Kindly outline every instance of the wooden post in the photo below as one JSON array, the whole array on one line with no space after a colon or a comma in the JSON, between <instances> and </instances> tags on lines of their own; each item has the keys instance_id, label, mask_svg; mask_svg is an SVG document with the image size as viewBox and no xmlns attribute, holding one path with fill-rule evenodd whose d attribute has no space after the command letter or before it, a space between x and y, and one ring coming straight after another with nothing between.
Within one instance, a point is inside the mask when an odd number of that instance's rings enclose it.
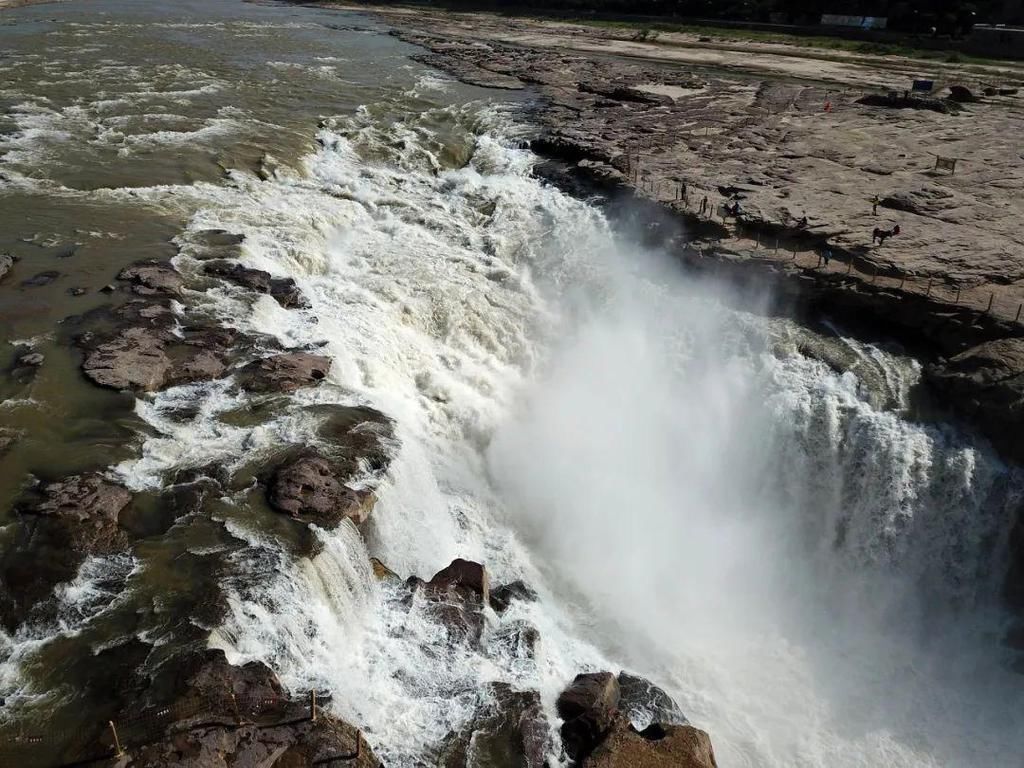
<instances>
[{"instance_id":1,"label":"wooden post","mask_svg":"<svg viewBox=\"0 0 1024 768\"><path fill-rule=\"evenodd\" d=\"M113 720L109 720L108 723L113 735L114 743L116 751L116 756L120 756L124 754L122 747L120 743L118 734Z\"/></svg>"},{"instance_id":2,"label":"wooden post","mask_svg":"<svg viewBox=\"0 0 1024 768\"><path fill-rule=\"evenodd\" d=\"M316 691L314 688L311 692L311 721L315 722L317 719L317 710Z\"/></svg>"},{"instance_id":3,"label":"wooden post","mask_svg":"<svg viewBox=\"0 0 1024 768\"><path fill-rule=\"evenodd\" d=\"M985 311L985 314L987 314L991 311L993 303L994 298L994 294L990 293L990 299L988 303L988 305Z\"/></svg>"},{"instance_id":4,"label":"wooden post","mask_svg":"<svg viewBox=\"0 0 1024 768\"><path fill-rule=\"evenodd\" d=\"M1015 318L1015 322L1019 322L1021 314L1022 309L1024 309L1024 303L1023 303L1018 306L1018 311Z\"/></svg>"}]
</instances>

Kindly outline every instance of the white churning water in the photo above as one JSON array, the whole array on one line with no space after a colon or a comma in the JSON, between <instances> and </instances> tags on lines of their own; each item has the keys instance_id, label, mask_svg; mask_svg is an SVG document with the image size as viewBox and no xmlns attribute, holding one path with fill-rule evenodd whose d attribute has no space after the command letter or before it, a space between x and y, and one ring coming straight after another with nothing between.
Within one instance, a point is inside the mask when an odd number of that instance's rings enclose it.
<instances>
[{"instance_id":1,"label":"white churning water","mask_svg":"<svg viewBox=\"0 0 1024 768\"><path fill-rule=\"evenodd\" d=\"M197 186L137 194L186 195L204 202L189 229L218 227L245 234L244 263L296 279L312 308L286 312L266 296L250 307L229 289L195 297L230 324L295 345L322 343L335 364L324 386L294 395L297 403L371 404L393 417L400 446L364 539L348 526L322 535L323 549L312 561L292 561L273 542L234 524L253 547L239 555L260 578L232 590L230 619L214 640L236 659L263 658L294 688L329 688L336 711L360 725L388 765L415 765L473 713L483 683L497 679L540 690L549 709L564 682L582 668L634 668L668 688L694 723L710 730L722 766L1011 766L1024 750L1023 685L1005 667L998 641L1002 618L993 604L1003 567L1006 531L1021 494L1021 481L984 450L950 431L910 423L878 403L899 402L918 374L913 362L850 343L874 377L836 372L796 352L796 327L725 308L721 287L684 280L667 260L618 238L598 210L542 184L529 174L535 157L515 147L517 131L502 109L472 105L425 111L393 123L366 107L351 119L328 121L303 166L265 182L239 172L228 187ZM288 409L258 428L226 425L215 416L239 404L223 383L167 391L139 407L158 432L119 473L135 488L156 486L166 470L253 457L281 442L310 440L314 422ZM428 577L456 556L484 561L496 583L523 577L541 597L490 620L481 649L450 642L443 629L373 578L367 559L372 553L401 575ZM522 655L505 639L525 622L542 636L535 658ZM185 423L165 417L182 400L200 399L199 416ZM195 270L185 234L178 268ZM444 86L426 78L416 89Z\"/></svg>"}]
</instances>

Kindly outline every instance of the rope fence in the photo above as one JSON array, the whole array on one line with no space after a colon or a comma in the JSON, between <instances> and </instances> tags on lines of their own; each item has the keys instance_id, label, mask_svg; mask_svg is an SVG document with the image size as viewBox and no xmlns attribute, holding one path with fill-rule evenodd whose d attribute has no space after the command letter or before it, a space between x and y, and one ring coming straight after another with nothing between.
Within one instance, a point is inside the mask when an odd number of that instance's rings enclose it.
<instances>
[{"instance_id":1,"label":"rope fence","mask_svg":"<svg viewBox=\"0 0 1024 768\"><path fill-rule=\"evenodd\" d=\"M69 729L39 728L37 732L18 731L17 735L0 737L0 765L15 768L67 768L83 766L123 756L172 735L210 728L271 728L318 721L323 697L312 690L306 703L284 696L260 697L240 697L231 692L222 695L192 696L171 706L145 710L136 715L98 723L93 727ZM356 728L355 752L328 756L317 762L326 765L356 760L362 753L362 735Z\"/></svg>"}]
</instances>

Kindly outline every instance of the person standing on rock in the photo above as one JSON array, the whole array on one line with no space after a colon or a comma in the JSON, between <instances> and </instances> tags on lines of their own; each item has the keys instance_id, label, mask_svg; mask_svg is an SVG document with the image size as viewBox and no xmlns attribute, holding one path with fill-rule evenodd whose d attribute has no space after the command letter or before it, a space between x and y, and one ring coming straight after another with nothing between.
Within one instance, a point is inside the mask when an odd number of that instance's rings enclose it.
<instances>
[{"instance_id":1,"label":"person standing on rock","mask_svg":"<svg viewBox=\"0 0 1024 768\"><path fill-rule=\"evenodd\" d=\"M872 214L877 216L877 207L879 203L879 198L877 193L872 200Z\"/></svg>"}]
</instances>

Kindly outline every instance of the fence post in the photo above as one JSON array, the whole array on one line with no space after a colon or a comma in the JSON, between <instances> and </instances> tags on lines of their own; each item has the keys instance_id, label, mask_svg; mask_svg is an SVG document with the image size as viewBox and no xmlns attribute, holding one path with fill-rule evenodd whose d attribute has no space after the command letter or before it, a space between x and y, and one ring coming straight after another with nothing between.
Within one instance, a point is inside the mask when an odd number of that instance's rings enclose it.
<instances>
[{"instance_id":1,"label":"fence post","mask_svg":"<svg viewBox=\"0 0 1024 768\"><path fill-rule=\"evenodd\" d=\"M116 751L116 756L121 757L124 753L122 747L120 743L119 738L114 721L110 720L108 723L113 735L114 743Z\"/></svg>"}]
</instances>

